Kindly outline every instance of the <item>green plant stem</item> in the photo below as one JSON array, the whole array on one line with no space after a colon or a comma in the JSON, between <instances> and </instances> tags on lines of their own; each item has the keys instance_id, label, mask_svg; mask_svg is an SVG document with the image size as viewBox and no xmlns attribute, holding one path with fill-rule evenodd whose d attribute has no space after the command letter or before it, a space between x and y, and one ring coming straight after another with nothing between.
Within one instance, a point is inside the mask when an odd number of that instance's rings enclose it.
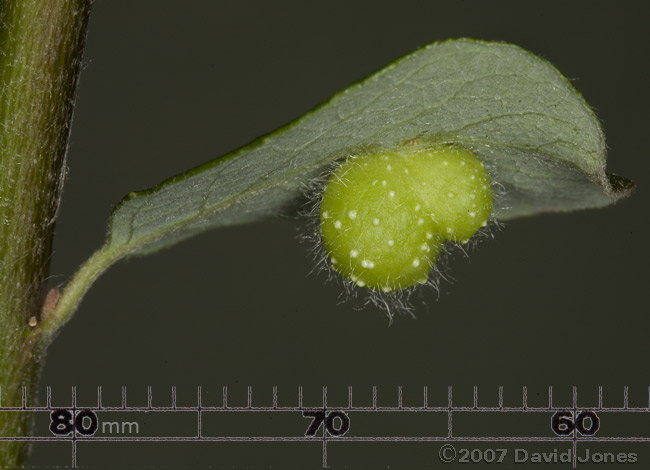
<instances>
[{"instance_id":1,"label":"green plant stem","mask_svg":"<svg viewBox=\"0 0 650 470\"><path fill-rule=\"evenodd\" d=\"M22 390L26 386L28 404L32 404L45 343L30 325L38 324L45 293L54 224L61 194L66 150L90 7L91 0L0 0L0 381L2 406L21 406ZM18 412L0 412L0 436L27 436L30 431L30 414ZM25 464L28 446L26 442L4 441L0 443L0 468L12 468Z\"/></svg>"},{"instance_id":2,"label":"green plant stem","mask_svg":"<svg viewBox=\"0 0 650 470\"><path fill-rule=\"evenodd\" d=\"M123 250L109 250L106 245L94 253L77 271L74 276L66 286L58 301L54 310L43 317L42 320L34 330L34 334L40 336L44 342L46 341L58 332L61 326L68 321L76 309L82 298L90 287L99 276L115 262L121 258L124 254Z\"/></svg>"}]
</instances>

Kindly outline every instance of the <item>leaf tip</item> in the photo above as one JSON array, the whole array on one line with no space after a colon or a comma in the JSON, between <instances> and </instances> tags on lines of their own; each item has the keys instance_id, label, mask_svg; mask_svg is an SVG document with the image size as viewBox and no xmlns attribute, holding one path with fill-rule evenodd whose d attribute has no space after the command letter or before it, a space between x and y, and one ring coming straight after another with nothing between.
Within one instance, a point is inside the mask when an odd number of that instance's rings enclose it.
<instances>
[{"instance_id":1,"label":"leaf tip","mask_svg":"<svg viewBox=\"0 0 650 470\"><path fill-rule=\"evenodd\" d=\"M630 196L636 191L636 183L628 178L612 173L606 171L606 177L610 190L608 191L613 201L617 202Z\"/></svg>"}]
</instances>

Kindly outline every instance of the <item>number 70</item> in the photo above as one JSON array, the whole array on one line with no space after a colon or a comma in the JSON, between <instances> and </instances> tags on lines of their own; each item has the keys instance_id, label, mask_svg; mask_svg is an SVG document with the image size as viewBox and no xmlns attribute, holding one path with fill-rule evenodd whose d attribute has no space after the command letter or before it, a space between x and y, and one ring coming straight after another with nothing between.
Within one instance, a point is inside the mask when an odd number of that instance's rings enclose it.
<instances>
[{"instance_id":1,"label":"number 70","mask_svg":"<svg viewBox=\"0 0 650 470\"><path fill-rule=\"evenodd\" d=\"M325 423L325 428L328 434L335 436L342 436L349 430L350 424L349 416L344 411L332 411L328 412L325 410L314 410L310 411L303 411L303 417L309 417L314 418L306 431L304 436L315 436L322 424ZM337 424L337 417L339 422Z\"/></svg>"}]
</instances>

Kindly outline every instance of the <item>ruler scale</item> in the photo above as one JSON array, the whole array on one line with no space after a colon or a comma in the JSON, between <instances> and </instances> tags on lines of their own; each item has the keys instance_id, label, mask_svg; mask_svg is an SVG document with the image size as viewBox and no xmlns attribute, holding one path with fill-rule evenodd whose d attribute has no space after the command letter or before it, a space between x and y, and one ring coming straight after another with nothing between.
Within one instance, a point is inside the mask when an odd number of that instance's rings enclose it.
<instances>
[{"instance_id":1,"label":"ruler scale","mask_svg":"<svg viewBox=\"0 0 650 470\"><path fill-rule=\"evenodd\" d=\"M622 406L607 407L603 406L603 388L599 387L596 407L579 407L577 386L572 388L571 405L567 407L555 406L553 400L553 386L548 386L548 406L529 406L527 386L522 387L521 406L505 406L503 387L498 387L497 405L480 405L478 387L473 387L472 404L467 406L454 405L452 385L447 388L447 405L431 406L428 397L429 388L424 386L422 406L410 406L404 403L404 388L397 386L397 400L393 406L379 406L378 401L379 390L373 385L371 405L365 406L355 405L353 401L353 387L347 387L347 405L340 407L329 405L327 387L322 387L322 405L317 408L304 406L303 386L298 387L297 406L279 406L278 401L278 387L272 387L271 406L255 406L252 386L247 388L245 406L232 406L228 404L228 387L224 385L221 407L204 404L201 385L196 389L196 406L182 406L178 404L176 387L171 387L171 406L155 406L152 387L147 386L147 401L145 406L128 406L126 386L121 388L121 404L117 406L106 406L100 385L97 389L97 404L91 407L79 406L76 387L72 387L70 407L55 407L52 403L51 388L47 386L45 406L27 406L27 390L23 387L20 407L3 406L0 400L0 412L50 412L54 423L55 413L69 412L70 422L74 421L74 427L64 435L38 436L0 436L0 441L66 441L71 443L71 467L78 468L77 449L86 442L191 442L195 441L224 442L322 442L322 467L328 468L328 444L335 442L415 442L448 443L545 443L556 442L572 446L572 465L575 469L579 464L577 457L578 445L585 442L650 443L650 436L598 436L597 414L618 413L646 413L650 418L650 386L647 390L648 396L647 406L641 407L630 406L629 388L624 386ZM589 429L582 429L576 424L570 429L559 428L563 434L553 433L555 428L545 436L454 436L454 416L461 413L509 413L513 414L546 413L572 413L562 422L570 424L585 412L590 421ZM122 436L84 435L84 431L93 426L92 419L95 412L150 413L196 413L196 435L156 436ZM303 417L315 417L309 430L297 429L295 435L273 436L236 436L206 435L203 426L205 415L219 412L252 414L259 413L296 413ZM353 435L347 431L355 415L373 413L423 413L447 415L446 435L418 436L365 436ZM61 421L67 429L71 424ZM84 424L87 417L91 425ZM309 431L315 425L313 434Z\"/></svg>"}]
</instances>

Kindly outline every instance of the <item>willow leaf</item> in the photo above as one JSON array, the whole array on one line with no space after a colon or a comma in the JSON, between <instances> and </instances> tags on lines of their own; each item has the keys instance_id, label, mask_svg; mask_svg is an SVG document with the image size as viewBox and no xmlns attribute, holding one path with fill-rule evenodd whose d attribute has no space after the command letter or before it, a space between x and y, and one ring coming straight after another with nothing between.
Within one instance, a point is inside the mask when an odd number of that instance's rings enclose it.
<instances>
[{"instance_id":1,"label":"willow leaf","mask_svg":"<svg viewBox=\"0 0 650 470\"><path fill-rule=\"evenodd\" d=\"M547 62L515 45L466 39L458 39L430 44L398 60L372 75L338 93L325 103L286 126L236 151L172 178L149 190L132 193L119 203L110 217L108 243L87 264L87 276L93 279L111 263L124 256L149 253L207 229L253 221L279 213L295 210L305 184L324 171L331 162L367 148L392 148L414 139L438 142L454 142L470 149L491 168L492 177L506 189L495 214L503 220L546 212L568 211L606 206L629 194L633 186L630 180L605 173L606 151L602 130L592 110L567 79ZM89 283L82 282L75 300L74 285L69 301L78 301Z\"/></svg>"}]
</instances>

